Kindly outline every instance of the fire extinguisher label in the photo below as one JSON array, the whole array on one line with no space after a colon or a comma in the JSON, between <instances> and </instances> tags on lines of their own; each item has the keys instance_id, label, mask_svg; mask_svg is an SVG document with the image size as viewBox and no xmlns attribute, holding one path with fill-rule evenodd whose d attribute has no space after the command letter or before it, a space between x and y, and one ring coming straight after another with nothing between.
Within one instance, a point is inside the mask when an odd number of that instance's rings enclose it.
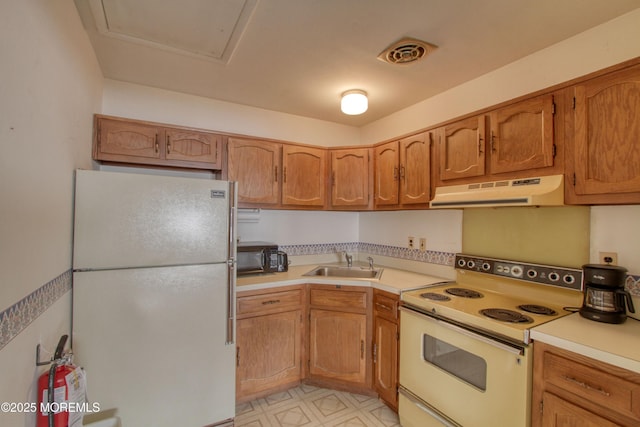
<instances>
[{"instance_id":1,"label":"fire extinguisher label","mask_svg":"<svg viewBox=\"0 0 640 427\"><path fill-rule=\"evenodd\" d=\"M54 388L53 399L54 404L50 405L43 405L42 412L43 415L48 415L50 409L54 413L58 413L63 411L61 403L66 402L66 386L62 386L60 387ZM44 403L48 402L48 390L44 388L43 392L42 401Z\"/></svg>"}]
</instances>

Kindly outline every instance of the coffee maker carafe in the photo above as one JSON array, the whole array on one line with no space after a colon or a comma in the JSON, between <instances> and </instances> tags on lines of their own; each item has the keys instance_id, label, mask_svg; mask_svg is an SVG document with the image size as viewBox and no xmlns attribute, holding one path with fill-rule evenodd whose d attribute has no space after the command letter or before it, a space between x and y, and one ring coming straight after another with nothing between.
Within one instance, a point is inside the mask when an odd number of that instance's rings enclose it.
<instances>
[{"instance_id":1,"label":"coffee maker carafe","mask_svg":"<svg viewBox=\"0 0 640 427\"><path fill-rule=\"evenodd\" d=\"M607 323L613 323L617 324L622 323L626 320L626 307L630 312L635 313L634 307L629 293L624 289L627 269L617 266L593 264L588 264L583 266L584 293L583 304L580 310L580 315L591 320Z\"/></svg>"}]
</instances>

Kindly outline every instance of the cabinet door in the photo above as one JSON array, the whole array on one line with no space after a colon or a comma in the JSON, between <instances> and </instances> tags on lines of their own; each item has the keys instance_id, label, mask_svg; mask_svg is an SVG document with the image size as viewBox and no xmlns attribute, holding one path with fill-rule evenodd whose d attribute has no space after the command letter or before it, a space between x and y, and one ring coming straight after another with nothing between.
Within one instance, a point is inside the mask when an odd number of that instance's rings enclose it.
<instances>
[{"instance_id":1,"label":"cabinet door","mask_svg":"<svg viewBox=\"0 0 640 427\"><path fill-rule=\"evenodd\" d=\"M397 390L398 374L398 324L380 316L376 316L374 320L374 353L373 357L374 375L374 386L380 397L384 401L394 408L397 408L398 402Z\"/></svg>"},{"instance_id":2,"label":"cabinet door","mask_svg":"<svg viewBox=\"0 0 640 427\"><path fill-rule=\"evenodd\" d=\"M344 149L331 151L331 178L332 182L331 199L332 206L337 207L365 208L369 206L370 196L370 149L366 148L362 149Z\"/></svg>"},{"instance_id":3,"label":"cabinet door","mask_svg":"<svg viewBox=\"0 0 640 427\"><path fill-rule=\"evenodd\" d=\"M256 204L279 204L280 156L281 144L264 141L235 138L229 138L228 147L228 180L238 182L238 199L239 203Z\"/></svg>"},{"instance_id":4,"label":"cabinet door","mask_svg":"<svg viewBox=\"0 0 640 427\"><path fill-rule=\"evenodd\" d=\"M300 327L301 323L301 310L241 319L237 320L237 356L236 379L236 394L238 399L275 388L281 385L299 381L301 376L301 363L300 359L301 341Z\"/></svg>"},{"instance_id":5,"label":"cabinet door","mask_svg":"<svg viewBox=\"0 0 640 427\"><path fill-rule=\"evenodd\" d=\"M562 399L546 391L543 395L543 409L542 426L548 427L620 427L620 425L616 424L578 406Z\"/></svg>"},{"instance_id":6,"label":"cabinet door","mask_svg":"<svg viewBox=\"0 0 640 427\"><path fill-rule=\"evenodd\" d=\"M400 172L399 168L400 156L398 142L394 141L382 145L376 146L374 150L374 157L375 161L374 172L374 186L375 206L394 205L398 204L399 198L399 182Z\"/></svg>"},{"instance_id":7,"label":"cabinet door","mask_svg":"<svg viewBox=\"0 0 640 427\"><path fill-rule=\"evenodd\" d=\"M170 160L188 162L207 163L211 168L220 169L222 165L221 158L221 136L211 133L192 131L165 128L165 159Z\"/></svg>"},{"instance_id":8,"label":"cabinet door","mask_svg":"<svg viewBox=\"0 0 640 427\"><path fill-rule=\"evenodd\" d=\"M578 195L640 192L640 65L631 68L593 79L575 87L574 135L575 191Z\"/></svg>"},{"instance_id":9,"label":"cabinet door","mask_svg":"<svg viewBox=\"0 0 640 427\"><path fill-rule=\"evenodd\" d=\"M294 205L323 207L325 205L326 171L326 152L324 149L305 147L290 145L283 145L283 152L282 205Z\"/></svg>"},{"instance_id":10,"label":"cabinet door","mask_svg":"<svg viewBox=\"0 0 640 427\"><path fill-rule=\"evenodd\" d=\"M497 110L491 113L490 118L491 133L490 138L490 170L492 174L541 168L553 166L554 156L554 141L553 128L554 106L553 95L549 94L517 103Z\"/></svg>"},{"instance_id":11,"label":"cabinet door","mask_svg":"<svg viewBox=\"0 0 640 427\"><path fill-rule=\"evenodd\" d=\"M423 133L403 139L399 141L400 158L399 174L400 186L400 204L425 204L429 202L430 196L430 144L427 133Z\"/></svg>"},{"instance_id":12,"label":"cabinet door","mask_svg":"<svg viewBox=\"0 0 640 427\"><path fill-rule=\"evenodd\" d=\"M94 149L94 158L98 160L149 163L154 163L161 158L160 144L164 135L163 130L157 126L135 122L98 118L96 125L96 145Z\"/></svg>"},{"instance_id":13,"label":"cabinet door","mask_svg":"<svg viewBox=\"0 0 640 427\"><path fill-rule=\"evenodd\" d=\"M481 176L485 174L485 125L486 121L485 116L481 115L447 125L440 129L438 141L439 159L439 178L443 181L461 178Z\"/></svg>"},{"instance_id":14,"label":"cabinet door","mask_svg":"<svg viewBox=\"0 0 640 427\"><path fill-rule=\"evenodd\" d=\"M361 384L366 384L366 356L367 352L366 335L367 314L362 314L313 309L310 312L310 329L309 348L310 354L309 375L328 379L341 380Z\"/></svg>"}]
</instances>

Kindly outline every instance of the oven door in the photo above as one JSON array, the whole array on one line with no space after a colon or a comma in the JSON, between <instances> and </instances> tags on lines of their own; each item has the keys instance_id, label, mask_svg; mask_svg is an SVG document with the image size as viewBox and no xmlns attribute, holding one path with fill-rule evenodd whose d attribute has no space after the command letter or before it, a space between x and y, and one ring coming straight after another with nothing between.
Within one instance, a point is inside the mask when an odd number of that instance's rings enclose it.
<instances>
[{"instance_id":1,"label":"oven door","mask_svg":"<svg viewBox=\"0 0 640 427\"><path fill-rule=\"evenodd\" d=\"M461 327L403 307L401 314L400 384L403 397L399 407L401 425L454 426L500 426L525 427L530 425L530 395L532 362L529 354L530 348L524 346L520 348L500 342ZM424 417L423 421L415 421L418 412Z\"/></svg>"}]
</instances>

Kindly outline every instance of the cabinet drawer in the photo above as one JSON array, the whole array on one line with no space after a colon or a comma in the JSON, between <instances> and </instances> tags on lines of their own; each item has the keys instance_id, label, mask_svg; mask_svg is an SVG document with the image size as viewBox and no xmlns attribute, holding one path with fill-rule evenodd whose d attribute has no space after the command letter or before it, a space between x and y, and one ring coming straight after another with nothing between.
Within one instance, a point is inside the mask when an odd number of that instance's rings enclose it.
<instances>
[{"instance_id":1,"label":"cabinet drawer","mask_svg":"<svg viewBox=\"0 0 640 427\"><path fill-rule=\"evenodd\" d=\"M621 378L591 367L575 362L554 354L546 352L544 358L545 367L544 376L545 382L552 384L596 404L638 420L640 420L640 385L625 380Z\"/></svg>"},{"instance_id":2,"label":"cabinet drawer","mask_svg":"<svg viewBox=\"0 0 640 427\"><path fill-rule=\"evenodd\" d=\"M357 309L366 310L367 306L367 291L340 290L320 289L311 289L310 294L310 306L316 306L329 307L333 309Z\"/></svg>"},{"instance_id":3,"label":"cabinet drawer","mask_svg":"<svg viewBox=\"0 0 640 427\"><path fill-rule=\"evenodd\" d=\"M398 317L398 299L375 292L374 295L374 305L375 315L387 318L391 320L396 320Z\"/></svg>"},{"instance_id":4,"label":"cabinet drawer","mask_svg":"<svg viewBox=\"0 0 640 427\"><path fill-rule=\"evenodd\" d=\"M266 311L278 311L281 309L298 308L301 306L302 296L301 290L292 290L288 291L276 292L266 294L245 296L241 296L237 298L238 315L254 313L258 313Z\"/></svg>"}]
</instances>

